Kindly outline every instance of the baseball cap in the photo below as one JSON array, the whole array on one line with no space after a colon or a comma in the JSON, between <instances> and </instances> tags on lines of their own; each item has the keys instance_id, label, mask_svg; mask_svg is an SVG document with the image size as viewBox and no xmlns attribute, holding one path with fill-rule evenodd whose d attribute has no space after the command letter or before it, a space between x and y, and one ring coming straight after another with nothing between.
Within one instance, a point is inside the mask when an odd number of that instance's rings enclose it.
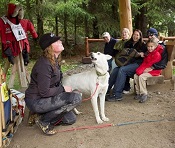
<instances>
[{"instance_id":1,"label":"baseball cap","mask_svg":"<svg viewBox=\"0 0 175 148\"><path fill-rule=\"evenodd\" d=\"M156 29L155 28L151 28L149 29L148 29L147 33L148 37L150 35L156 35L154 36L158 37L158 33Z\"/></svg>"},{"instance_id":2,"label":"baseball cap","mask_svg":"<svg viewBox=\"0 0 175 148\"><path fill-rule=\"evenodd\" d=\"M52 33L47 33L42 36L41 37L39 41L39 44L42 49L43 50L44 50L48 47L53 43L59 40L61 37L57 36L56 36Z\"/></svg>"},{"instance_id":3,"label":"baseball cap","mask_svg":"<svg viewBox=\"0 0 175 148\"><path fill-rule=\"evenodd\" d=\"M104 32L102 35L102 37L107 37L111 35L107 32Z\"/></svg>"}]
</instances>

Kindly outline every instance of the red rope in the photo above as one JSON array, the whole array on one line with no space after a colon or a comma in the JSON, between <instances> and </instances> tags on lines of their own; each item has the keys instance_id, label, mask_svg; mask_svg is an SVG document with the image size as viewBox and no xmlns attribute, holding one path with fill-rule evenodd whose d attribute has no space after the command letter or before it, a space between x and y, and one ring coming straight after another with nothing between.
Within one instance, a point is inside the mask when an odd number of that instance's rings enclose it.
<instances>
[{"instance_id":1,"label":"red rope","mask_svg":"<svg viewBox=\"0 0 175 148\"><path fill-rule=\"evenodd\" d=\"M65 132L74 131L88 129L97 129L101 128L110 127L114 125L112 124L101 124L103 125L91 126L86 126L82 127L72 128L64 130L57 130L57 133Z\"/></svg>"},{"instance_id":2,"label":"red rope","mask_svg":"<svg viewBox=\"0 0 175 148\"><path fill-rule=\"evenodd\" d=\"M96 83L96 88L93 94L88 98L82 100L82 102L85 101L89 100L93 97L96 92L99 85L99 83Z\"/></svg>"}]
</instances>

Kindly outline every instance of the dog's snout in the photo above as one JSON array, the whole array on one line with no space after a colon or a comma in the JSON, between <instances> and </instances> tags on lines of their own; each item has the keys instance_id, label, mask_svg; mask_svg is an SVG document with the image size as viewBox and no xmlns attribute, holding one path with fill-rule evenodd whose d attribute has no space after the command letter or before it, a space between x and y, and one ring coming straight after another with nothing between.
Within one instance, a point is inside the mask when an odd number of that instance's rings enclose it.
<instances>
[{"instance_id":1,"label":"dog's snout","mask_svg":"<svg viewBox=\"0 0 175 148\"><path fill-rule=\"evenodd\" d=\"M91 51L90 56L92 60L96 60L96 59L93 52L92 53Z\"/></svg>"}]
</instances>

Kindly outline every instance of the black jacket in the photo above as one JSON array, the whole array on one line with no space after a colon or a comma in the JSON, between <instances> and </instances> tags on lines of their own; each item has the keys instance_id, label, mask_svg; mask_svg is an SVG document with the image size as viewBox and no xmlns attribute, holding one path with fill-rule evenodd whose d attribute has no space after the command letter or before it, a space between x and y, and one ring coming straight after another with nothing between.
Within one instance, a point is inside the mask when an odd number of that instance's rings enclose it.
<instances>
[{"instance_id":1,"label":"black jacket","mask_svg":"<svg viewBox=\"0 0 175 148\"><path fill-rule=\"evenodd\" d=\"M159 44L163 47L163 51L161 55L161 61L157 63L155 63L152 67L153 69L157 69L157 70L166 68L168 60L168 53L166 47L163 42L159 42Z\"/></svg>"},{"instance_id":2,"label":"black jacket","mask_svg":"<svg viewBox=\"0 0 175 148\"><path fill-rule=\"evenodd\" d=\"M143 41L140 45L138 41L137 43L133 45L133 42L130 40L129 40L125 43L124 48L133 48L137 50L139 52L144 52L144 54L147 50L146 45ZM136 63L140 65L143 61L143 58L141 57L137 57L133 58L130 62L131 63Z\"/></svg>"},{"instance_id":3,"label":"black jacket","mask_svg":"<svg viewBox=\"0 0 175 148\"><path fill-rule=\"evenodd\" d=\"M49 61L49 60L42 56L38 60L35 64L32 70L31 77L31 81L25 93L25 96L26 98L35 99L43 98L52 97L61 93L62 92L64 92L64 89L61 83L62 75L59 65L58 64L54 70Z\"/></svg>"}]
</instances>

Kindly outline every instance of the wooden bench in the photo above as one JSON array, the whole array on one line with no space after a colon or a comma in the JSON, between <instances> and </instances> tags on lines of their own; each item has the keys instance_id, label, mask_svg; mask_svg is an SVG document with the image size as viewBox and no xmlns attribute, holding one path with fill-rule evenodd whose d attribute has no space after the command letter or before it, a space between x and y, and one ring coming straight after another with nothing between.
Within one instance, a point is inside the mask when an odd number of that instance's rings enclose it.
<instances>
[{"instance_id":1,"label":"wooden bench","mask_svg":"<svg viewBox=\"0 0 175 148\"><path fill-rule=\"evenodd\" d=\"M164 82L164 80L173 80L174 84L174 90L175 88L175 76L172 75L173 60L174 60L175 56L175 37L160 37L161 42L162 41L165 41L166 42L166 46L168 53L168 63L166 68L162 71L162 75L159 76L155 76L148 78L147 82L147 86L148 85L163 84ZM90 39L86 37L85 40L85 50L86 48L85 56L86 57L82 58L82 62L85 64L89 64L91 62L89 58L88 57L90 52L89 43L92 42L104 42L104 40L102 39ZM174 62L174 66L175 66L175 62ZM143 39L146 40L146 38Z\"/></svg>"}]
</instances>

